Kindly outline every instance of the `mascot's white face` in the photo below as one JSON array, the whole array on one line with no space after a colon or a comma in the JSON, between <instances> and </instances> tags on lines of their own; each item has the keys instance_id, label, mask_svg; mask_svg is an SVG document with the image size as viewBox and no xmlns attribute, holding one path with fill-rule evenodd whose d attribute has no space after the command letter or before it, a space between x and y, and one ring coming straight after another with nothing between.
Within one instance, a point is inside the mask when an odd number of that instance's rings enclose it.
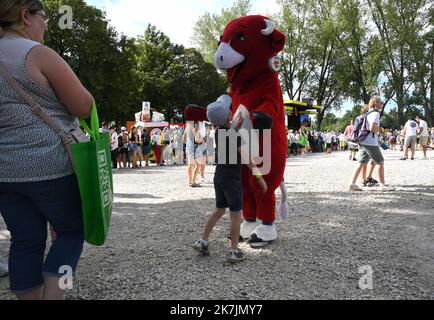
<instances>
[{"instance_id":1,"label":"mascot's white face","mask_svg":"<svg viewBox=\"0 0 434 320\"><path fill-rule=\"evenodd\" d=\"M236 66L241 63L245 60L245 56L239 53L233 49L230 45L230 43L221 43L215 55L215 63L218 69L225 71L231 69L231 68Z\"/></svg>"},{"instance_id":2,"label":"mascot's white face","mask_svg":"<svg viewBox=\"0 0 434 320\"><path fill-rule=\"evenodd\" d=\"M247 16L236 19L229 23L220 39L218 49L214 56L215 64L220 70L227 71L228 79L231 84L239 85L271 68L276 72L276 63L274 60L270 63L271 59L279 52L283 49L285 42L285 36L277 30L274 23L266 17L260 16Z\"/></svg>"}]
</instances>

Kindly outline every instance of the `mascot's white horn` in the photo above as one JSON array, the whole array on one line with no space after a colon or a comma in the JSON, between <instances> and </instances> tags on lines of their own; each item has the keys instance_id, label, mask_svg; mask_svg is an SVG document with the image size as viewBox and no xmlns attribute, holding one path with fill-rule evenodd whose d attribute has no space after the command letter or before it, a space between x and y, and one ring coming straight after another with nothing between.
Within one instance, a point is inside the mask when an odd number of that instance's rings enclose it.
<instances>
[{"instance_id":1,"label":"mascot's white horn","mask_svg":"<svg viewBox=\"0 0 434 320\"><path fill-rule=\"evenodd\" d=\"M275 29L275 23L273 21L269 20L265 20L266 26L266 28L261 31L262 34L266 36L271 35Z\"/></svg>"}]
</instances>

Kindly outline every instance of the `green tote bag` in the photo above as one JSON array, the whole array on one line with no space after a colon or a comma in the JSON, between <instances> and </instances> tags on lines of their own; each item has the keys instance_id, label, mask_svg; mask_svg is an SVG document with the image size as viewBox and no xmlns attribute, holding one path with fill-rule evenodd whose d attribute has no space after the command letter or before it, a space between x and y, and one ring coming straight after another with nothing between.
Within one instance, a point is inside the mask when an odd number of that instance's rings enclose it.
<instances>
[{"instance_id":1,"label":"green tote bag","mask_svg":"<svg viewBox=\"0 0 434 320\"><path fill-rule=\"evenodd\" d=\"M109 133L99 133L99 120L95 103L92 108L91 117L91 126L90 128L84 120L80 120L81 125L91 138L91 142L84 142L71 145L72 156L81 196L85 236L85 240L90 244L97 246L101 246L105 243L109 230L113 204L113 183Z\"/></svg>"}]
</instances>

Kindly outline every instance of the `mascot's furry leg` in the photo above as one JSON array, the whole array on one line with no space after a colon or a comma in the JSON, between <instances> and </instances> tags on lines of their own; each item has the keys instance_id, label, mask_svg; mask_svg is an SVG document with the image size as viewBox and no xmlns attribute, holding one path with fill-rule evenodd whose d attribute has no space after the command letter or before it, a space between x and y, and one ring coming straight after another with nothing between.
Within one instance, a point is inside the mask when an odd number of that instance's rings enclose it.
<instances>
[{"instance_id":1,"label":"mascot's furry leg","mask_svg":"<svg viewBox=\"0 0 434 320\"><path fill-rule=\"evenodd\" d=\"M289 216L289 207L288 203L287 190L286 186L285 181L282 181L281 185L280 183L281 197L281 202L278 209L280 216L283 221L287 220Z\"/></svg>"},{"instance_id":2,"label":"mascot's furry leg","mask_svg":"<svg viewBox=\"0 0 434 320\"><path fill-rule=\"evenodd\" d=\"M245 220L241 226L241 236L244 240L249 239L250 245L254 248L260 248L266 246L270 244L277 239L277 232L274 224L272 225L264 225L259 221L251 222ZM287 192L285 181L280 184L280 190L282 195L282 199L280 204L278 208L278 211L282 220L286 220L289 215L289 206L287 202L288 201Z\"/></svg>"}]
</instances>

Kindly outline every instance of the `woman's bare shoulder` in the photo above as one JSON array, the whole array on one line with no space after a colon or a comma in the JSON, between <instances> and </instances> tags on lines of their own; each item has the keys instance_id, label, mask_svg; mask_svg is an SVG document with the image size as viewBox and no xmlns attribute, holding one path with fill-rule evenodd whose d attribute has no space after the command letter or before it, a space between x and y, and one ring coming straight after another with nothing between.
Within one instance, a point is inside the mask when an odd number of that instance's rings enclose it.
<instances>
[{"instance_id":1,"label":"woman's bare shoulder","mask_svg":"<svg viewBox=\"0 0 434 320\"><path fill-rule=\"evenodd\" d=\"M40 45L35 47L29 52L28 58L34 59L36 61L47 63L48 63L54 59L59 60L63 60L54 50L44 45Z\"/></svg>"}]
</instances>

